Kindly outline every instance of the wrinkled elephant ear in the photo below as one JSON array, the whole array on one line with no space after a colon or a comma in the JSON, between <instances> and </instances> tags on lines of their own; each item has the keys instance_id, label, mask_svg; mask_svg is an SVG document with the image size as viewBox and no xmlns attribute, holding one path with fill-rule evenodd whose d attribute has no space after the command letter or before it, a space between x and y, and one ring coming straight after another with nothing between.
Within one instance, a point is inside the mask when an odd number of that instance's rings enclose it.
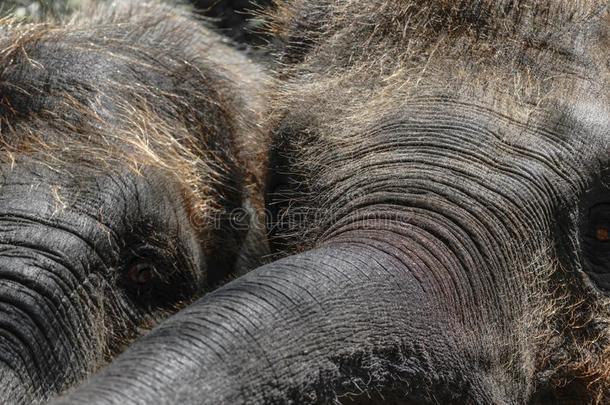
<instances>
[{"instance_id":1,"label":"wrinkled elephant ear","mask_svg":"<svg viewBox=\"0 0 610 405\"><path fill-rule=\"evenodd\" d=\"M453 403L504 403L505 398L490 387L490 376L481 377L486 364L469 358L464 346L459 344L453 322L440 309L434 297L443 291L419 282L417 276L423 263L417 260L403 260L405 253L388 243L380 241L358 242L357 238L351 243L336 243L284 259L259 268L211 293L163 323L132 346L92 380L53 404L172 404L331 403L339 398L354 397L363 402L378 403L382 399L388 403L407 398L414 403L422 403L432 388L441 402L446 397Z\"/></svg>"}]
</instances>

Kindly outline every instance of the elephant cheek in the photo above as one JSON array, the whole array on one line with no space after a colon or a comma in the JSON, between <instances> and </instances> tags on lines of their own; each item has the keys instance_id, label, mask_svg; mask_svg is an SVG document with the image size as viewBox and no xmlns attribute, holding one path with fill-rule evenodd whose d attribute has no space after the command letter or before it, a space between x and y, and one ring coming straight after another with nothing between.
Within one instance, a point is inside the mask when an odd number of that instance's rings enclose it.
<instances>
[{"instance_id":1,"label":"elephant cheek","mask_svg":"<svg viewBox=\"0 0 610 405\"><path fill-rule=\"evenodd\" d=\"M79 281L72 272L56 263L53 267L45 259L35 260L31 252L27 254L14 251L9 255L0 255L0 398L3 405L28 404L42 401L68 388L102 362L104 344L100 340L102 335L99 330L104 324L101 318L96 296L90 290L95 290L93 277Z\"/></svg>"}]
</instances>

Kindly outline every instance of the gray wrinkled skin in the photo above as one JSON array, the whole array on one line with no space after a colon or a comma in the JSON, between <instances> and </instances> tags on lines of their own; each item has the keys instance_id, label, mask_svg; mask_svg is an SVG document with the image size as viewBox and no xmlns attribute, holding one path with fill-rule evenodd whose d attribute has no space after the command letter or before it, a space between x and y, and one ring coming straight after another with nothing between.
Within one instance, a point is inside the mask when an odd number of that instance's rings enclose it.
<instances>
[{"instance_id":1,"label":"gray wrinkled skin","mask_svg":"<svg viewBox=\"0 0 610 405\"><path fill-rule=\"evenodd\" d=\"M503 404L610 403L609 215L610 119L610 18L607 0L555 1L290 0L278 3L272 31L283 44L269 128L274 137L267 203L280 223L273 229L275 250L281 258L219 288L166 321L136 343L97 376L54 404L321 404L325 403L392 404Z\"/></svg>"}]
</instances>

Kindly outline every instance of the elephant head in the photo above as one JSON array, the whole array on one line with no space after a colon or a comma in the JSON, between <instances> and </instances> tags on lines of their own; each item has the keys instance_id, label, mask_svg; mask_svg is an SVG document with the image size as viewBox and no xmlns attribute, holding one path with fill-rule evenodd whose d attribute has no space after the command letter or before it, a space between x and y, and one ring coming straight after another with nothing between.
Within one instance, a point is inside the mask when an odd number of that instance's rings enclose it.
<instances>
[{"instance_id":1,"label":"elephant head","mask_svg":"<svg viewBox=\"0 0 610 405\"><path fill-rule=\"evenodd\" d=\"M31 24L2 19L0 27L0 399L3 404L28 404L40 402L72 386L121 351L132 339L231 274L255 265L266 249L266 240L256 234L260 228L231 226L222 213L239 210L241 221L257 222L256 209L264 209L260 190L263 175L259 131L255 124L262 105L261 90L265 80L262 71L187 14L156 3L116 2L86 10L68 20Z\"/></svg>"},{"instance_id":2,"label":"elephant head","mask_svg":"<svg viewBox=\"0 0 610 405\"><path fill-rule=\"evenodd\" d=\"M273 229L275 250L286 257L259 268L200 299L138 341L95 378L56 404L259 404L379 403L436 404L608 403L610 399L610 300L608 263L610 244L610 82L610 19L607 0L551 1L290 0L277 3L272 29L282 43L270 128L274 140L268 202L280 225Z\"/></svg>"}]
</instances>

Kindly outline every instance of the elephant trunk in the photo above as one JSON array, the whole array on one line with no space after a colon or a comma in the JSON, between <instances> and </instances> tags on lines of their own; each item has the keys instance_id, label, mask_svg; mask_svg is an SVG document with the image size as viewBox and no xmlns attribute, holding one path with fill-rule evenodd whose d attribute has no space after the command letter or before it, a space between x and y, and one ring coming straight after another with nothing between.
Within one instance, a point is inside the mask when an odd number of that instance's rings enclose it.
<instances>
[{"instance_id":1,"label":"elephant trunk","mask_svg":"<svg viewBox=\"0 0 610 405\"><path fill-rule=\"evenodd\" d=\"M495 376L490 363L498 360L490 347L505 342L473 342L476 336L468 334L459 320L467 316L470 308L454 306L449 310L452 293L447 286L429 284L423 271L450 272L456 269L429 268L423 252L407 255L390 235L385 239L380 232L377 238L365 237L328 243L311 251L283 259L255 270L211 293L163 323L145 337L135 343L106 369L70 395L57 401L54 405L95 404L176 404L329 403L346 396L375 400L382 398L390 404L392 398L425 398L426 392L418 392L418 386L434 387L436 398L449 398L455 403L505 403L507 392L496 391L493 384ZM526 392L514 392L517 399ZM476 347L476 357L469 351Z\"/></svg>"}]
</instances>

